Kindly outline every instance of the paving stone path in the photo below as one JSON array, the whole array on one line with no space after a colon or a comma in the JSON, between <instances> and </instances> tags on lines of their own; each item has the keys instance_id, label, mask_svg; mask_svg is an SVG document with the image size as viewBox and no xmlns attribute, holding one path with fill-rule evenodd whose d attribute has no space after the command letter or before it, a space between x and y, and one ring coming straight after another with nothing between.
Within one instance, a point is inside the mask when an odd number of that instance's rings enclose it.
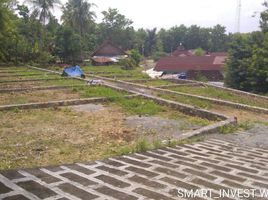
<instances>
[{"instance_id":1,"label":"paving stone path","mask_svg":"<svg viewBox=\"0 0 268 200\"><path fill-rule=\"evenodd\" d=\"M4 171L0 172L0 199L9 200L25 200L29 199L64 200L69 199L73 200L80 199L86 200L95 199L112 199L126 200L147 199L166 200L181 199L179 193L180 189L188 189L186 190L205 188L212 189L212 200L219 196L219 190L233 188L246 189L268 189L268 150L250 147L244 147L238 146L232 143L215 139L209 139L205 141L192 144L182 145L172 148L166 148L150 151L144 153L112 158L105 160L88 163L79 163L71 165L65 165L54 167L47 167L35 169L25 169L14 171ZM183 199L208 199L210 198L185 198ZM248 199L268 199L256 197ZM236 199L224 197L219 199Z\"/></svg>"}]
</instances>

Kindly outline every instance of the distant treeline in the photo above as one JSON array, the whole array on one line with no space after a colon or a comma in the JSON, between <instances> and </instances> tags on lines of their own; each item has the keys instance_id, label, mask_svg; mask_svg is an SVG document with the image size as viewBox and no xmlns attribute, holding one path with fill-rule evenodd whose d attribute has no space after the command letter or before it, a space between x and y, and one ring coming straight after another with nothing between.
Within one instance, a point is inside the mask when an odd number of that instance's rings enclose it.
<instances>
[{"instance_id":1,"label":"distant treeline","mask_svg":"<svg viewBox=\"0 0 268 200\"><path fill-rule=\"evenodd\" d=\"M79 61L83 58L88 58L92 51L105 40L110 40L121 47L126 50L135 49L139 51L143 56L156 58L169 53L175 50L177 46L181 43L188 49L194 49L200 47L209 51L226 51L233 36L232 34L227 34L225 27L218 25L211 28L204 28L194 25L187 27L183 25L173 27L169 29L140 29L136 30L132 27L133 22L120 13L117 9L110 9L102 12L103 17L101 23L96 22L95 5L84 0L69 0L65 5L61 5L58 0L27 0L29 7L25 5L20 5L12 0L1 0L0 5L0 62L27 63L27 62L44 63L50 63L59 60L63 62ZM59 6L63 12L61 19L61 25L53 15L52 9Z\"/></svg>"}]
</instances>

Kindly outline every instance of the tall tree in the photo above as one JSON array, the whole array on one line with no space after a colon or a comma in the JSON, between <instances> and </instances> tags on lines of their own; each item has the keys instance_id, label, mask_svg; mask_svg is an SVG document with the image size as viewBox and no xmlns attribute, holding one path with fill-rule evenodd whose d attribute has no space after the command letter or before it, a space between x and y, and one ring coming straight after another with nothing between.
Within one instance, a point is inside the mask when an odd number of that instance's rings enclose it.
<instances>
[{"instance_id":1,"label":"tall tree","mask_svg":"<svg viewBox=\"0 0 268 200\"><path fill-rule=\"evenodd\" d=\"M266 0L263 4L264 7L265 5L266 9L266 10L262 12L261 11L260 18L260 28L261 28L263 32L268 32L268 3Z\"/></svg>"},{"instance_id":2,"label":"tall tree","mask_svg":"<svg viewBox=\"0 0 268 200\"><path fill-rule=\"evenodd\" d=\"M60 1L58 0L28 0L33 7L33 11L39 18L40 22L44 25L48 22L50 18L53 16L51 11L56 5L60 5ZM47 19L48 21L46 21Z\"/></svg>"},{"instance_id":3,"label":"tall tree","mask_svg":"<svg viewBox=\"0 0 268 200\"><path fill-rule=\"evenodd\" d=\"M147 34L145 41L145 56L153 55L152 54L155 49L156 49L157 41L157 28L150 29L148 29L146 30Z\"/></svg>"},{"instance_id":4,"label":"tall tree","mask_svg":"<svg viewBox=\"0 0 268 200\"><path fill-rule=\"evenodd\" d=\"M218 24L219 25L214 26L210 31L211 35L210 51L226 51L227 49L227 40L226 29L225 27Z\"/></svg>"},{"instance_id":5,"label":"tall tree","mask_svg":"<svg viewBox=\"0 0 268 200\"><path fill-rule=\"evenodd\" d=\"M14 14L12 8L11 10L12 4L12 0L2 0L0 3L0 61L11 61L12 55L14 51L14 47L16 42L17 36L17 34L15 26L15 21L16 17Z\"/></svg>"},{"instance_id":6,"label":"tall tree","mask_svg":"<svg viewBox=\"0 0 268 200\"><path fill-rule=\"evenodd\" d=\"M83 0L69 0L63 8L63 13L62 18L64 26L65 25L67 25L74 29L75 31L76 32L80 34L80 36L85 36L90 30L90 28L93 28L94 24L94 20L96 16L95 12L91 9L96 5L92 3L88 3L87 1Z\"/></svg>"},{"instance_id":7,"label":"tall tree","mask_svg":"<svg viewBox=\"0 0 268 200\"><path fill-rule=\"evenodd\" d=\"M135 32L133 27L131 26L133 22L125 16L119 13L120 12L116 9L109 8L107 11L103 11L102 14L103 14L103 18L101 23L99 27L99 32L101 36L101 42L108 39L119 45L125 49L133 48L134 44L133 45L133 41L135 38Z\"/></svg>"}]
</instances>

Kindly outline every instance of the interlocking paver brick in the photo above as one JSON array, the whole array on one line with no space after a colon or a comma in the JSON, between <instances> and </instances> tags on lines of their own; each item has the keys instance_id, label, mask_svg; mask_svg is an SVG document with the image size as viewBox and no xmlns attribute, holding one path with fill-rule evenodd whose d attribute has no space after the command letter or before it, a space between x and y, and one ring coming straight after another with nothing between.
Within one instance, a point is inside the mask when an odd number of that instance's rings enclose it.
<instances>
[{"instance_id":1,"label":"interlocking paver brick","mask_svg":"<svg viewBox=\"0 0 268 200\"><path fill-rule=\"evenodd\" d=\"M259 182L253 182L253 185L258 186L262 188L268 189L266 188L268 188L268 184L263 183Z\"/></svg>"},{"instance_id":2,"label":"interlocking paver brick","mask_svg":"<svg viewBox=\"0 0 268 200\"><path fill-rule=\"evenodd\" d=\"M236 165L230 164L226 164L225 166L232 168L233 168L243 171L253 173L255 174L258 173L258 170L248 168Z\"/></svg>"},{"instance_id":3,"label":"interlocking paver brick","mask_svg":"<svg viewBox=\"0 0 268 200\"><path fill-rule=\"evenodd\" d=\"M120 170L106 166L99 166L97 167L96 168L110 173L115 175L122 176L129 174L125 171Z\"/></svg>"},{"instance_id":4,"label":"interlocking paver brick","mask_svg":"<svg viewBox=\"0 0 268 200\"><path fill-rule=\"evenodd\" d=\"M191 181L191 182L196 184L198 185L205 186L207 188L213 189L219 191L223 189L226 190L230 189L227 187L225 187L221 185L217 184L207 181L206 181L202 179L196 178Z\"/></svg>"},{"instance_id":5,"label":"interlocking paver brick","mask_svg":"<svg viewBox=\"0 0 268 200\"><path fill-rule=\"evenodd\" d=\"M268 178L263 177L250 174L242 172L240 172L236 174L242 176L257 180L263 181L268 183Z\"/></svg>"},{"instance_id":6,"label":"interlocking paver brick","mask_svg":"<svg viewBox=\"0 0 268 200\"><path fill-rule=\"evenodd\" d=\"M74 170L85 174L88 175L95 173L96 172L91 170L75 164L73 165L67 165L68 168Z\"/></svg>"},{"instance_id":7,"label":"interlocking paver brick","mask_svg":"<svg viewBox=\"0 0 268 200\"><path fill-rule=\"evenodd\" d=\"M117 179L110 176L104 175L100 175L96 177L95 178L100 180L104 182L119 188L125 188L130 186L130 184Z\"/></svg>"},{"instance_id":8,"label":"interlocking paver brick","mask_svg":"<svg viewBox=\"0 0 268 200\"><path fill-rule=\"evenodd\" d=\"M40 199L55 199L59 200L74 199L108 199L130 200L145 199L157 199L165 200L180 199L177 195L178 189L195 190L205 188L212 189L212 199L219 197L219 190L224 190L237 188L242 189L247 189L268 188L268 166L267 159L262 159L268 157L268 151L255 148L240 147L229 142L216 140L208 140L203 142L193 144L183 145L173 148L163 148L142 153L112 158L100 161L86 163L46 167L33 169L6 171L0 171L0 199L10 200L19 199L17 200L33 199L37 197ZM209 200L206 198L185 198L191 200ZM218 198L224 200L229 200L233 198ZM262 198L252 198L252 200L257 200ZM253 155L257 156L253 159L250 159Z\"/></svg>"},{"instance_id":9,"label":"interlocking paver brick","mask_svg":"<svg viewBox=\"0 0 268 200\"><path fill-rule=\"evenodd\" d=\"M185 166L193 168L200 170L204 170L208 169L199 165L194 164L182 161L177 161L174 163L181 165L181 166Z\"/></svg>"},{"instance_id":10,"label":"interlocking paver brick","mask_svg":"<svg viewBox=\"0 0 268 200\"><path fill-rule=\"evenodd\" d=\"M239 184L234 182L230 180L224 180L220 183L222 183L228 186L228 187L240 189L250 189L250 187Z\"/></svg>"},{"instance_id":11,"label":"interlocking paver brick","mask_svg":"<svg viewBox=\"0 0 268 200\"><path fill-rule=\"evenodd\" d=\"M116 167L120 167L125 165L119 162L108 159L101 162L103 162L103 163Z\"/></svg>"},{"instance_id":12,"label":"interlocking paver brick","mask_svg":"<svg viewBox=\"0 0 268 200\"><path fill-rule=\"evenodd\" d=\"M42 199L50 197L56 195L56 193L47 187L44 186L34 181L27 181L25 182L19 182L18 185L22 188L32 193L38 197Z\"/></svg>"},{"instance_id":13,"label":"interlocking paver brick","mask_svg":"<svg viewBox=\"0 0 268 200\"><path fill-rule=\"evenodd\" d=\"M232 175L228 173L225 173L220 171L214 170L216 171L212 171L211 174L226 178L240 182L242 182L246 181L246 179L238 176Z\"/></svg>"},{"instance_id":14,"label":"interlocking paver brick","mask_svg":"<svg viewBox=\"0 0 268 200\"><path fill-rule=\"evenodd\" d=\"M205 162L202 162L201 165L208 167L210 167L214 169L215 169L222 171L229 172L232 170L229 168L218 165Z\"/></svg>"},{"instance_id":15,"label":"interlocking paver brick","mask_svg":"<svg viewBox=\"0 0 268 200\"><path fill-rule=\"evenodd\" d=\"M188 176L180 172L172 170L166 168L158 167L157 167L153 170L155 171L166 174L167 175L177 177L182 178L182 179L187 177Z\"/></svg>"},{"instance_id":16,"label":"interlocking paver brick","mask_svg":"<svg viewBox=\"0 0 268 200\"><path fill-rule=\"evenodd\" d=\"M11 196L4 198L2 199L4 200L29 200L29 198L24 197L26 196L20 195L13 195L15 196Z\"/></svg>"},{"instance_id":17,"label":"interlocking paver brick","mask_svg":"<svg viewBox=\"0 0 268 200\"><path fill-rule=\"evenodd\" d=\"M198 189L200 188L196 186L185 182L181 181L177 179L166 177L162 178L161 180L165 182L173 185L179 188L183 188L189 190L194 189Z\"/></svg>"},{"instance_id":18,"label":"interlocking paver brick","mask_svg":"<svg viewBox=\"0 0 268 200\"><path fill-rule=\"evenodd\" d=\"M133 191L134 192L138 194L142 195L147 198L149 199L160 200L174 200L174 199L161 194L147 189L142 188L138 188Z\"/></svg>"},{"instance_id":19,"label":"interlocking paver brick","mask_svg":"<svg viewBox=\"0 0 268 200\"><path fill-rule=\"evenodd\" d=\"M205 173L195 170L187 168L185 169L183 169L183 171L188 173L191 174L204 178L210 180L214 180L218 178L209 174Z\"/></svg>"},{"instance_id":20,"label":"interlocking paver brick","mask_svg":"<svg viewBox=\"0 0 268 200\"><path fill-rule=\"evenodd\" d=\"M215 164L219 163L221 161L214 160L216 159L211 159L198 156L193 156L192 158L199 160L205 161L208 162Z\"/></svg>"},{"instance_id":21,"label":"interlocking paver brick","mask_svg":"<svg viewBox=\"0 0 268 200\"><path fill-rule=\"evenodd\" d=\"M179 166L174 164L168 163L170 162L165 162L158 160L153 160L151 161L150 162L150 163L155 164L162 165L160 166L168 167L174 169L179 168Z\"/></svg>"},{"instance_id":22,"label":"interlocking paver brick","mask_svg":"<svg viewBox=\"0 0 268 200\"><path fill-rule=\"evenodd\" d=\"M7 192L13 191L11 189L2 183L0 181L0 194L9 193Z\"/></svg>"},{"instance_id":23,"label":"interlocking paver brick","mask_svg":"<svg viewBox=\"0 0 268 200\"><path fill-rule=\"evenodd\" d=\"M0 173L1 174L7 178L13 180L11 179L15 179L24 178L24 176L20 173L17 171L13 170L10 170L1 172Z\"/></svg>"},{"instance_id":24,"label":"interlocking paver brick","mask_svg":"<svg viewBox=\"0 0 268 200\"><path fill-rule=\"evenodd\" d=\"M38 178L47 183L53 183L58 182L61 180L48 174L44 172L39 169L29 169L27 170L23 170L26 172L32 175L33 175Z\"/></svg>"},{"instance_id":25,"label":"interlocking paver brick","mask_svg":"<svg viewBox=\"0 0 268 200\"><path fill-rule=\"evenodd\" d=\"M49 167L45 167L43 168L52 172L56 172L64 170L59 166L47 166Z\"/></svg>"},{"instance_id":26,"label":"interlocking paver brick","mask_svg":"<svg viewBox=\"0 0 268 200\"><path fill-rule=\"evenodd\" d=\"M219 161L223 161L229 163L240 165L244 165L244 163L242 162L237 161L233 159L228 159L216 156L216 157L213 158Z\"/></svg>"},{"instance_id":27,"label":"interlocking paver brick","mask_svg":"<svg viewBox=\"0 0 268 200\"><path fill-rule=\"evenodd\" d=\"M140 155L134 154L132 155L128 155L128 157L130 157L140 160L144 160L149 159L147 157Z\"/></svg>"},{"instance_id":28,"label":"interlocking paver brick","mask_svg":"<svg viewBox=\"0 0 268 200\"><path fill-rule=\"evenodd\" d=\"M61 176L66 178L70 180L78 183L85 186L92 185L98 184L97 183L88 179L73 173L64 173L59 175L61 175Z\"/></svg>"},{"instance_id":29,"label":"interlocking paver brick","mask_svg":"<svg viewBox=\"0 0 268 200\"><path fill-rule=\"evenodd\" d=\"M135 175L134 176L129 178L129 180L137 183L143 184L143 185L157 189L165 188L166 186L162 184L155 181L152 181L142 177Z\"/></svg>"},{"instance_id":30,"label":"interlocking paver brick","mask_svg":"<svg viewBox=\"0 0 268 200\"><path fill-rule=\"evenodd\" d=\"M105 195L113 197L120 200L137 200L138 198L132 195L130 195L126 193L116 190L113 189L105 186L101 187L96 189L94 189L100 193L105 194Z\"/></svg>"},{"instance_id":31,"label":"interlocking paver brick","mask_svg":"<svg viewBox=\"0 0 268 200\"><path fill-rule=\"evenodd\" d=\"M65 192L77 197L83 200L89 200L98 198L98 196L94 194L90 193L75 186L68 183L65 183L60 185L59 184L58 188Z\"/></svg>"},{"instance_id":32,"label":"interlocking paver brick","mask_svg":"<svg viewBox=\"0 0 268 200\"><path fill-rule=\"evenodd\" d=\"M169 161L172 159L167 157L162 156L147 152L145 152L144 155L146 155L146 156L161 160L165 161Z\"/></svg>"},{"instance_id":33,"label":"interlocking paver brick","mask_svg":"<svg viewBox=\"0 0 268 200\"><path fill-rule=\"evenodd\" d=\"M116 160L127 163L141 167L146 168L151 167L151 165L149 164L147 164L143 162L138 161L124 157L119 157L121 158L116 158Z\"/></svg>"},{"instance_id":34,"label":"interlocking paver brick","mask_svg":"<svg viewBox=\"0 0 268 200\"><path fill-rule=\"evenodd\" d=\"M157 173L151 171L145 170L141 168L130 166L124 169L128 170L134 172L134 173L143 175L149 177L154 177L158 175Z\"/></svg>"},{"instance_id":35,"label":"interlocking paver brick","mask_svg":"<svg viewBox=\"0 0 268 200\"><path fill-rule=\"evenodd\" d=\"M185 156L190 155L184 152L181 152L181 151L177 149L178 150L174 149L168 148L163 148L162 150L172 153L173 153L177 155Z\"/></svg>"},{"instance_id":36,"label":"interlocking paver brick","mask_svg":"<svg viewBox=\"0 0 268 200\"><path fill-rule=\"evenodd\" d=\"M191 162L195 162L197 160L190 158L181 156L173 154L172 154L168 156L174 158L178 160L182 160Z\"/></svg>"}]
</instances>

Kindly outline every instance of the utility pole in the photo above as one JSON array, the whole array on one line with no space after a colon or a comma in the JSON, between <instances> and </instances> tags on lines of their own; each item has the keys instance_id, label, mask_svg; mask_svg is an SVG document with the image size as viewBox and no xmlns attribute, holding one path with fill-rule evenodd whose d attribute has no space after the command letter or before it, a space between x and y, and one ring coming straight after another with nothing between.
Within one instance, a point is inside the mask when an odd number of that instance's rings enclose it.
<instances>
[{"instance_id":1,"label":"utility pole","mask_svg":"<svg viewBox=\"0 0 268 200\"><path fill-rule=\"evenodd\" d=\"M240 33L240 27L241 13L241 6L242 8L241 0L237 0L237 4L236 15L236 22L235 25L236 23L235 28L236 33Z\"/></svg>"}]
</instances>

